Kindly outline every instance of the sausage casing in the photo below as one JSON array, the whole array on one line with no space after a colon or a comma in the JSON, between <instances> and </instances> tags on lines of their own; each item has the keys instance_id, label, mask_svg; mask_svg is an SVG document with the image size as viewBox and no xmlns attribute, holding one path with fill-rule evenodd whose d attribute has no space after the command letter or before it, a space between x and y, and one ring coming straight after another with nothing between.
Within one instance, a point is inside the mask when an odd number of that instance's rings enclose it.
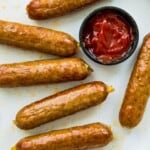
<instances>
[{"instance_id":1,"label":"sausage casing","mask_svg":"<svg viewBox=\"0 0 150 150\"><path fill-rule=\"evenodd\" d=\"M18 127L22 129L31 129L43 124L63 117L69 115L73 114L77 112L96 105L104 101L106 98L108 94L107 85L100 81L95 81L93 82L92 82L77 86L61 92L55 94L30 104L26 106L19 111L16 116L16 120L15 122Z\"/></svg>"},{"instance_id":2,"label":"sausage casing","mask_svg":"<svg viewBox=\"0 0 150 150\"><path fill-rule=\"evenodd\" d=\"M0 87L7 87L26 86L39 84L48 83L56 83L61 82L72 81L81 80L85 78L90 74L92 70L82 59L78 58L65 58L61 59L43 60L32 61L30 62L15 63L11 64L4 64L0 65Z\"/></svg>"},{"instance_id":3,"label":"sausage casing","mask_svg":"<svg viewBox=\"0 0 150 150\"><path fill-rule=\"evenodd\" d=\"M145 38L134 67L128 84L122 106L120 112L119 119L120 117L120 122L123 126L130 127L135 127L141 120L143 116L144 112L148 99L150 92L150 34L148 34Z\"/></svg>"},{"instance_id":4,"label":"sausage casing","mask_svg":"<svg viewBox=\"0 0 150 150\"><path fill-rule=\"evenodd\" d=\"M25 49L34 50L51 54L65 57L74 55L77 52L78 46L77 42L75 41L73 37L66 33L57 31L51 29L47 29L42 27L38 27L26 25L21 24L12 22L0 21L0 43L6 44L18 47Z\"/></svg>"},{"instance_id":5,"label":"sausage casing","mask_svg":"<svg viewBox=\"0 0 150 150\"><path fill-rule=\"evenodd\" d=\"M28 4L27 9L28 14L31 19L46 19L51 17L60 16L67 13L68 12L69 12L82 7L86 5L90 4L96 1L99 1L97 0L76 0L78 1L74 0L30 0L32 1Z\"/></svg>"},{"instance_id":6,"label":"sausage casing","mask_svg":"<svg viewBox=\"0 0 150 150\"><path fill-rule=\"evenodd\" d=\"M90 124L82 126L74 127L66 129L58 130L45 133L37 135L24 138L19 141L13 149L14 150L85 150L100 147L102 147L106 145L112 140L113 136L111 131L110 128L103 124L99 123L92 123L94 124Z\"/></svg>"}]
</instances>

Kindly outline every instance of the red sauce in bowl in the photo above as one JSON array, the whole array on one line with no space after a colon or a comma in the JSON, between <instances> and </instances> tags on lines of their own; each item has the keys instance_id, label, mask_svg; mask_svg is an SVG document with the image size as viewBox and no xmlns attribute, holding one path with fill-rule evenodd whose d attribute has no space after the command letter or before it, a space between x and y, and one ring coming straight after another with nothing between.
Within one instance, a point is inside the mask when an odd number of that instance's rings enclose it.
<instances>
[{"instance_id":1,"label":"red sauce in bowl","mask_svg":"<svg viewBox=\"0 0 150 150\"><path fill-rule=\"evenodd\" d=\"M126 55L127 55L129 49L134 39L132 28L126 20L122 16L115 12L110 10L106 10L108 11L102 11L104 12L95 15L88 23L83 32L83 40L85 48L90 51L90 53L96 57L98 61L105 63L114 62L120 59Z\"/></svg>"}]
</instances>

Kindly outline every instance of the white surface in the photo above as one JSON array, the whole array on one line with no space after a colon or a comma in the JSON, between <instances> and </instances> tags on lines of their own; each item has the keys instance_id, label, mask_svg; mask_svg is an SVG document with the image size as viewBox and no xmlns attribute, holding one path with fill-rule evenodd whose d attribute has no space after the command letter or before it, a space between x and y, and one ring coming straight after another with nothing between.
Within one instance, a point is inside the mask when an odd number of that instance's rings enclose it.
<instances>
[{"instance_id":1,"label":"white surface","mask_svg":"<svg viewBox=\"0 0 150 150\"><path fill-rule=\"evenodd\" d=\"M49 130L63 128L99 121L107 124L111 126L115 137L112 143L105 147L100 150L150 150L150 105L149 103L145 112L144 117L141 123L135 128L131 130L127 129L121 127L118 121L118 115L120 107L124 93L135 59L143 38L145 34L150 31L150 21L149 17L150 13L150 0L104 0L86 8L67 15L63 17L60 17L43 21L36 21L30 20L27 16L25 9L26 5L30 0L0 0L0 19L4 20L13 21L50 28L67 32L74 36L78 41L78 33L80 25L85 16L96 8L109 5L121 7L130 13L135 19L139 27L140 35L140 39L138 47L136 52L126 61L118 65L112 66L105 66L99 65L93 62L86 57L82 51L78 55L86 60L95 70L93 74L85 80L81 82L75 82L59 84L35 86L29 87L10 88L0 89L0 150L9 150L11 146L15 144L22 137L40 133L41 132L45 132ZM27 104L61 90L66 89L73 86L78 84L87 82L93 80L101 80L115 87L115 92L109 96L103 104L89 109L76 114L47 124L33 130L28 131L24 131L19 129L13 124L13 120L18 110ZM24 51L13 47L8 46L0 45L0 63L6 63L17 62L41 59L48 58L52 57L41 53L28 51Z\"/></svg>"}]
</instances>

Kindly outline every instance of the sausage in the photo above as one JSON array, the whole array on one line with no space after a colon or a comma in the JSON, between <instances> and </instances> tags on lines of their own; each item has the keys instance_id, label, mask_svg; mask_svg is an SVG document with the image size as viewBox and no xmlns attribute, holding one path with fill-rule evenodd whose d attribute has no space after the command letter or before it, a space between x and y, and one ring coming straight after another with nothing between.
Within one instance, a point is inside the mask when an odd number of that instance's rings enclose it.
<instances>
[{"instance_id":1,"label":"sausage","mask_svg":"<svg viewBox=\"0 0 150 150\"><path fill-rule=\"evenodd\" d=\"M119 117L121 125L124 126L131 128L136 126L141 120L143 116L148 99L150 92L150 34L148 34L144 39L143 44L141 48L135 64L127 87L125 95L122 106L121 107Z\"/></svg>"},{"instance_id":2,"label":"sausage","mask_svg":"<svg viewBox=\"0 0 150 150\"><path fill-rule=\"evenodd\" d=\"M27 9L28 16L32 19L37 19L37 20L50 18L51 17L60 16L72 11L79 8L84 7L84 6L92 3L99 0L76 0L78 1L72 0L30 0L32 1L28 4L26 9Z\"/></svg>"},{"instance_id":3,"label":"sausage","mask_svg":"<svg viewBox=\"0 0 150 150\"><path fill-rule=\"evenodd\" d=\"M86 125L80 126L65 129L52 131L45 133L28 137L22 139L16 144L12 150L85 150L95 148L102 147L108 144L113 138L112 132L110 128L107 126L101 123L94 123Z\"/></svg>"},{"instance_id":4,"label":"sausage","mask_svg":"<svg viewBox=\"0 0 150 150\"><path fill-rule=\"evenodd\" d=\"M66 33L57 31L50 29L39 27L26 25L12 22L0 21L0 43L1 43L18 47L25 49L34 50L51 54L66 57L71 56L77 53L78 48L78 44L73 37Z\"/></svg>"},{"instance_id":5,"label":"sausage","mask_svg":"<svg viewBox=\"0 0 150 150\"><path fill-rule=\"evenodd\" d=\"M75 113L79 111L83 110L101 103L104 101L109 93L108 87L103 82L99 81L95 81L88 83L74 87L69 89L55 94L32 103L24 107L17 113L15 122L18 127L22 129L31 129L39 126L45 123L64 117Z\"/></svg>"},{"instance_id":6,"label":"sausage","mask_svg":"<svg viewBox=\"0 0 150 150\"><path fill-rule=\"evenodd\" d=\"M42 60L18 63L8 64L4 64L0 65L0 87L7 87L26 86L39 84L50 83L56 83L70 81L84 80L92 71L88 64L81 59L79 58L62 58L62 59Z\"/></svg>"}]
</instances>

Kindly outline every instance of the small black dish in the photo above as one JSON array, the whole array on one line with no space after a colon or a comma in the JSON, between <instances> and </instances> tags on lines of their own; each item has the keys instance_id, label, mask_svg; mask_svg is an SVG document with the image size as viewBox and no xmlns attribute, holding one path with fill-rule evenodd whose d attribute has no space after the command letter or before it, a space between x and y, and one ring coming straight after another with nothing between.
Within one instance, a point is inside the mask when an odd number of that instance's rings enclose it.
<instances>
[{"instance_id":1,"label":"small black dish","mask_svg":"<svg viewBox=\"0 0 150 150\"><path fill-rule=\"evenodd\" d=\"M100 64L107 65L111 65L118 64L124 61L132 55L136 48L139 40L139 33L137 25L135 21L131 16L130 14L129 14L124 10L120 8L112 6L106 6L95 10L86 17L81 25L80 29L79 34L80 45L86 55L91 59L96 62ZM128 46L126 50L126 55L125 53L119 57L115 60L111 60L111 59L108 61L104 61L108 59L104 59L102 62L96 55L94 55L90 48L86 46L85 41L85 32L89 31L91 30L90 25L91 20L96 16L99 15L103 14L105 11L109 11L116 14L125 20L126 22L132 30L132 39L129 46ZM92 38L91 42L93 40ZM94 36L94 31L93 34ZM107 44L107 39L106 42Z\"/></svg>"}]
</instances>

